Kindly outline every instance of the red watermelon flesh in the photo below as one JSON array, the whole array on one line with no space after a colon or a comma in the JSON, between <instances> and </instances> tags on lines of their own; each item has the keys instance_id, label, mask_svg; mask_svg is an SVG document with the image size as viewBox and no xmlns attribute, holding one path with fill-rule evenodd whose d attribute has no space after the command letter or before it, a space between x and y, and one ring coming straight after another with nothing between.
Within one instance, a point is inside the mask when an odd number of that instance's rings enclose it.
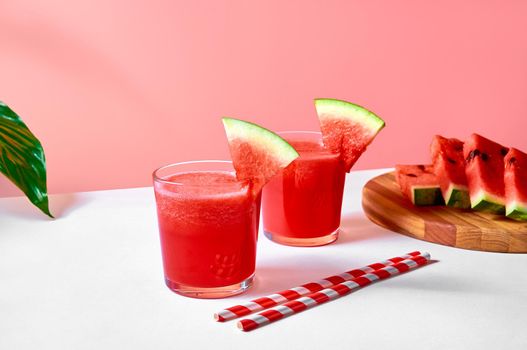
<instances>
[{"instance_id":1,"label":"red watermelon flesh","mask_svg":"<svg viewBox=\"0 0 527 350\"><path fill-rule=\"evenodd\" d=\"M467 178L472 209L504 214L505 208L504 163L504 158L509 149L495 142L476 134L472 134L464 144L464 155L466 162L465 171Z\"/></svg>"},{"instance_id":2,"label":"red watermelon flesh","mask_svg":"<svg viewBox=\"0 0 527 350\"><path fill-rule=\"evenodd\" d=\"M241 139L235 139L230 142L229 146L231 154L231 158L236 171L237 178L240 180L250 180L254 182L260 182L265 183L271 178L280 170L282 169L281 162L270 154L266 149L256 146Z\"/></svg>"},{"instance_id":3,"label":"red watermelon flesh","mask_svg":"<svg viewBox=\"0 0 527 350\"><path fill-rule=\"evenodd\" d=\"M508 217L518 220L527 220L527 154L520 151L512 147L504 158L505 168L504 180L505 184L506 206L506 213Z\"/></svg>"},{"instance_id":4,"label":"red watermelon flesh","mask_svg":"<svg viewBox=\"0 0 527 350\"><path fill-rule=\"evenodd\" d=\"M431 148L431 157L433 162L434 170L439 182L443 196L447 205L459 208L470 208L470 202L465 171L465 159L463 153L463 142L454 138L446 138L439 135L435 135L432 141Z\"/></svg>"},{"instance_id":5,"label":"red watermelon flesh","mask_svg":"<svg viewBox=\"0 0 527 350\"><path fill-rule=\"evenodd\" d=\"M436 176L433 172L433 167L430 165L396 165L396 179L404 196L405 196L415 205L421 206L430 205L442 205L444 204L438 180Z\"/></svg>"},{"instance_id":6,"label":"red watermelon flesh","mask_svg":"<svg viewBox=\"0 0 527 350\"><path fill-rule=\"evenodd\" d=\"M338 119L329 119L321 123L321 131L324 136L323 137L324 144L328 149L334 153L341 153L344 164L347 172L351 171L350 170L364 152L367 146L372 141L374 137L368 128L366 128L359 124L354 124ZM341 136L346 134L346 137Z\"/></svg>"}]
</instances>

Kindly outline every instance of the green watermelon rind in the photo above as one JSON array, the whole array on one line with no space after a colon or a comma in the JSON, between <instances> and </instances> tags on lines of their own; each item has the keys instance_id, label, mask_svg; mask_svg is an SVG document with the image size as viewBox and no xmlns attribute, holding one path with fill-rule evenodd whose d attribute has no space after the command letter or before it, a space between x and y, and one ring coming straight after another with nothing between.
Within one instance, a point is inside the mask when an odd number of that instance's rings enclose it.
<instances>
[{"instance_id":1,"label":"green watermelon rind","mask_svg":"<svg viewBox=\"0 0 527 350\"><path fill-rule=\"evenodd\" d=\"M222 119L229 142L235 139L239 139L246 140L254 145L257 144L267 151L268 155L276 158L280 164L284 167L291 163L294 160L299 157L298 152L288 143L281 137L275 133L254 123L230 117L223 117Z\"/></svg>"},{"instance_id":2,"label":"green watermelon rind","mask_svg":"<svg viewBox=\"0 0 527 350\"><path fill-rule=\"evenodd\" d=\"M504 200L491 195L483 191L482 191L476 195L471 197L471 208L474 210L492 213L497 214L505 214L505 204Z\"/></svg>"},{"instance_id":3,"label":"green watermelon rind","mask_svg":"<svg viewBox=\"0 0 527 350\"><path fill-rule=\"evenodd\" d=\"M506 208L506 215L507 217L515 220L526 221L527 219L527 203L519 203L515 201L507 203Z\"/></svg>"},{"instance_id":4,"label":"green watermelon rind","mask_svg":"<svg viewBox=\"0 0 527 350\"><path fill-rule=\"evenodd\" d=\"M419 206L427 206L444 205L443 197L439 186L411 186L412 196L411 200L414 205Z\"/></svg>"},{"instance_id":5,"label":"green watermelon rind","mask_svg":"<svg viewBox=\"0 0 527 350\"><path fill-rule=\"evenodd\" d=\"M324 118L325 115L337 116L340 118L345 118L361 124L376 134L385 126L385 121L374 113L363 107L357 104L337 99L327 98L318 98L314 100L316 109L319 117Z\"/></svg>"},{"instance_id":6,"label":"green watermelon rind","mask_svg":"<svg viewBox=\"0 0 527 350\"><path fill-rule=\"evenodd\" d=\"M449 186L448 191L444 194L444 198L447 206L463 209L467 209L471 207L471 203L468 188L464 186L458 186L454 184Z\"/></svg>"}]
</instances>

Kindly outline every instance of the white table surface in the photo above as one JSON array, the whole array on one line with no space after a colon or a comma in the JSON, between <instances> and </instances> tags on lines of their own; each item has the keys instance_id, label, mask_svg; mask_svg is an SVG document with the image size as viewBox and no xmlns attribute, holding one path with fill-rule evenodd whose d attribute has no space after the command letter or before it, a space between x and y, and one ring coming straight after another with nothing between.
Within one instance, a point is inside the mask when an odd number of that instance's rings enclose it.
<instances>
[{"instance_id":1,"label":"white table surface","mask_svg":"<svg viewBox=\"0 0 527 350\"><path fill-rule=\"evenodd\" d=\"M313 248L286 247L270 242L260 233L255 286L244 295L220 300L199 300L182 297L171 292L164 286L153 192L151 188L104 191L51 196L52 208L59 218L50 221L41 215L22 197L0 199L0 349L212 349L318 349L322 348L357 349L401 349L415 346L426 349L527 349L527 255L489 253L456 249L412 239L375 226L363 215L360 202L363 183L383 170L353 172L347 177L343 209L342 233L338 241L328 246ZM234 322L216 323L211 317L215 311L250 299L414 250L429 251L438 262L403 275L371 285L347 296L248 333L239 332Z\"/></svg>"}]
</instances>

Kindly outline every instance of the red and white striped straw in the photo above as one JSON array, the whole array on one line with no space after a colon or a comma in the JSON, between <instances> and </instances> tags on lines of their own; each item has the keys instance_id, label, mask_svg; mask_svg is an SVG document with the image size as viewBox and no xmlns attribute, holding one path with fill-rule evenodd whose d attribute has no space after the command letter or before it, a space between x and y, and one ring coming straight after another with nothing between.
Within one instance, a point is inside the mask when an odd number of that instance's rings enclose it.
<instances>
[{"instance_id":1,"label":"red and white striped straw","mask_svg":"<svg viewBox=\"0 0 527 350\"><path fill-rule=\"evenodd\" d=\"M222 322L240 317L278 305L288 301L294 300L299 298L349 280L400 262L406 259L420 255L420 251L415 251L399 257L394 257L385 261L368 265L357 269L350 270L338 275L334 275L315 282L309 283L252 300L244 304L236 305L220 311L214 314L215 320Z\"/></svg>"},{"instance_id":2,"label":"red and white striped straw","mask_svg":"<svg viewBox=\"0 0 527 350\"><path fill-rule=\"evenodd\" d=\"M241 320L237 324L238 328L243 331L250 331L281 319L303 311L331 300L339 298L348 294L354 290L370 284L373 282L393 276L428 263L430 259L430 254L425 253L402 261L390 266L385 267L359 277L341 283L306 296L269 309L257 314Z\"/></svg>"}]
</instances>

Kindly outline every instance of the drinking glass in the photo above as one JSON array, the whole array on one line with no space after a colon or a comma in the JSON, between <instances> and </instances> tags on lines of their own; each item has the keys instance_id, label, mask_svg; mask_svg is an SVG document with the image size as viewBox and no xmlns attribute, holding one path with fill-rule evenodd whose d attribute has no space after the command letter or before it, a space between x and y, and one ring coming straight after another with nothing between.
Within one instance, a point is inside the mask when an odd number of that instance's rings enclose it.
<instances>
[{"instance_id":1,"label":"drinking glass","mask_svg":"<svg viewBox=\"0 0 527 350\"><path fill-rule=\"evenodd\" d=\"M199 298L216 298L225 297L241 293L251 286L254 274L260 202L259 197L252 194L248 183L237 181L231 161L191 161L164 166L154 172L153 177L165 280L169 289L182 295Z\"/></svg>"},{"instance_id":2,"label":"drinking glass","mask_svg":"<svg viewBox=\"0 0 527 350\"><path fill-rule=\"evenodd\" d=\"M337 239L340 225L342 200L345 177L345 171L338 154L332 153L324 147L321 132L299 131L290 131L277 133L296 149L300 156L264 187L262 195L262 208L264 232L269 239L278 243L294 246L317 246L331 243Z\"/></svg>"}]
</instances>

